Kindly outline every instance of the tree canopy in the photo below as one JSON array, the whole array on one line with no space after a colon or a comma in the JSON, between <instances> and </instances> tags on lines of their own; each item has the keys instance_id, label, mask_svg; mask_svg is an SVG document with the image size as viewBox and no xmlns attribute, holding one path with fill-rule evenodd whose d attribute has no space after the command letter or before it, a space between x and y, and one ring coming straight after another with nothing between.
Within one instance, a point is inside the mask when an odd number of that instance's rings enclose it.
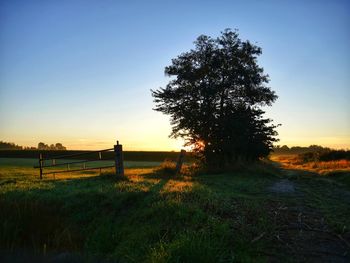
<instances>
[{"instance_id":1,"label":"tree canopy","mask_svg":"<svg viewBox=\"0 0 350 263\"><path fill-rule=\"evenodd\" d=\"M55 145L53 144L49 145L42 142L39 142L38 144L38 148L36 149L41 150L66 150L66 146L65 148L61 143L56 143Z\"/></svg>"},{"instance_id":2,"label":"tree canopy","mask_svg":"<svg viewBox=\"0 0 350 263\"><path fill-rule=\"evenodd\" d=\"M239 158L254 160L268 155L273 146L273 142L277 141L276 137L277 133L271 119L264 118L262 107L271 105L277 98L275 92L268 87L269 77L257 63L257 58L262 52L261 48L247 41L242 41L239 37L237 30L225 29L217 39L204 35L199 36L194 43L195 47L173 59L171 65L165 68L165 74L171 78L166 87L151 91L156 105L154 109L170 116L172 128L172 132L170 136L175 138L180 137L184 138L187 146L192 146L194 150L200 153L208 164L214 162L219 165L229 163Z\"/></svg>"}]
</instances>

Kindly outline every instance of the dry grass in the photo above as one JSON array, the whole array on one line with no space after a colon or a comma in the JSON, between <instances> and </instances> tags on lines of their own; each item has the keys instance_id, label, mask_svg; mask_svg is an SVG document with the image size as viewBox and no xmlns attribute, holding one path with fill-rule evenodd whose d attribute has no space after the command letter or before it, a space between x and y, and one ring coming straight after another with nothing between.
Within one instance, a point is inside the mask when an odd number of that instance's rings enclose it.
<instances>
[{"instance_id":1,"label":"dry grass","mask_svg":"<svg viewBox=\"0 0 350 263\"><path fill-rule=\"evenodd\" d=\"M183 181L173 180L169 180L165 185L162 190L161 192L163 193L180 192L187 192L191 191L193 186L193 182L191 181Z\"/></svg>"},{"instance_id":2,"label":"dry grass","mask_svg":"<svg viewBox=\"0 0 350 263\"><path fill-rule=\"evenodd\" d=\"M158 166L154 171L159 174L161 174L167 176L180 176L185 177L192 176L196 175L199 171L200 170L200 166L196 163L184 163L181 168L181 170L177 175L176 172L176 167L177 163L173 161L169 160L166 160Z\"/></svg>"},{"instance_id":3,"label":"dry grass","mask_svg":"<svg viewBox=\"0 0 350 263\"><path fill-rule=\"evenodd\" d=\"M311 172L315 172L323 175L335 172L350 172L350 160L324 161L304 162L296 155L275 155L271 157L271 159L280 163L282 167L287 169L306 170Z\"/></svg>"}]
</instances>

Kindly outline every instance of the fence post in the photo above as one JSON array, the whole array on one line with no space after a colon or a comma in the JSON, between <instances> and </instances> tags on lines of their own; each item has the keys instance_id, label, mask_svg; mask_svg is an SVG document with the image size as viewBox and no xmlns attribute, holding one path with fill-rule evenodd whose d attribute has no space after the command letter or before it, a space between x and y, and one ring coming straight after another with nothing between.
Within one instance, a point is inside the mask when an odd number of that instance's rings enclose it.
<instances>
[{"instance_id":1,"label":"fence post","mask_svg":"<svg viewBox=\"0 0 350 263\"><path fill-rule=\"evenodd\" d=\"M42 179L43 171L43 162L42 155L40 152L39 157L39 161L40 175L40 179Z\"/></svg>"},{"instance_id":2,"label":"fence post","mask_svg":"<svg viewBox=\"0 0 350 263\"><path fill-rule=\"evenodd\" d=\"M183 163L186 151L185 150L181 150L180 155L177 162L176 169L176 174L180 173Z\"/></svg>"},{"instance_id":3,"label":"fence post","mask_svg":"<svg viewBox=\"0 0 350 263\"><path fill-rule=\"evenodd\" d=\"M123 154L122 145L118 143L120 142L118 140L116 145L114 145L115 159L115 163L116 175L119 175L124 176L124 171L123 158Z\"/></svg>"}]
</instances>

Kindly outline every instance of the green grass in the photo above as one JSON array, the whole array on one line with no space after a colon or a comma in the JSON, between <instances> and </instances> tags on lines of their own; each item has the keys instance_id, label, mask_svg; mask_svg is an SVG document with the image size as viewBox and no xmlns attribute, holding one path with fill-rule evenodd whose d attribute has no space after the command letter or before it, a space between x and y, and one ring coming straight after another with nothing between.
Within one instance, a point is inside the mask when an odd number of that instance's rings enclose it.
<instances>
[{"instance_id":1,"label":"green grass","mask_svg":"<svg viewBox=\"0 0 350 263\"><path fill-rule=\"evenodd\" d=\"M299 212L295 214L292 208L305 209L317 214L312 219L325 218L331 232L345 237L350 228L350 213L349 200L346 196L349 191L349 186L337 180L336 176L325 178L317 178L301 176L289 179L297 185L297 194L278 194L268 191L269 186L284 177L283 171L270 167L257 167L225 174L212 174L177 176L155 170L154 164L149 167L144 163L134 163L132 168L126 169L126 178L116 178L111 170L106 170L100 177L98 172L57 175L55 180L50 177L40 181L36 170L32 169L30 160L21 159L5 160L0 159L0 249L11 258L25 251L38 258L43 257L49 260L63 253L81 260L95 262L102 259L118 262L260 262L281 261L292 262L305 261L304 255L298 255L287 246L299 247L293 241L308 243L304 240L299 241L298 232L294 236L283 227L288 223L297 222ZM277 234L284 242L277 239Z\"/></svg>"}]
</instances>

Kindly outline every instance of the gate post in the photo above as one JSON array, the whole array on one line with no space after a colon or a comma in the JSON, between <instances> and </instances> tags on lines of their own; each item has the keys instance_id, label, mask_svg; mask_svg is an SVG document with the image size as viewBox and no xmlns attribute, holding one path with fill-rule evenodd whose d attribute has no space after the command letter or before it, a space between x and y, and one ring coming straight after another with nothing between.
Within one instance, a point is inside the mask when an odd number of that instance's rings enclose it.
<instances>
[{"instance_id":1,"label":"gate post","mask_svg":"<svg viewBox=\"0 0 350 263\"><path fill-rule=\"evenodd\" d=\"M40 179L42 179L43 171L43 160L41 152L39 155L39 161L40 175Z\"/></svg>"},{"instance_id":2,"label":"gate post","mask_svg":"<svg viewBox=\"0 0 350 263\"><path fill-rule=\"evenodd\" d=\"M176 174L180 173L184 159L186 151L185 150L181 150L180 155L177 162L176 167Z\"/></svg>"},{"instance_id":3,"label":"gate post","mask_svg":"<svg viewBox=\"0 0 350 263\"><path fill-rule=\"evenodd\" d=\"M122 145L118 143L120 142L118 140L116 145L114 145L115 161L115 165L116 173L117 177L119 175L124 176L124 171L123 158L123 154Z\"/></svg>"}]
</instances>

